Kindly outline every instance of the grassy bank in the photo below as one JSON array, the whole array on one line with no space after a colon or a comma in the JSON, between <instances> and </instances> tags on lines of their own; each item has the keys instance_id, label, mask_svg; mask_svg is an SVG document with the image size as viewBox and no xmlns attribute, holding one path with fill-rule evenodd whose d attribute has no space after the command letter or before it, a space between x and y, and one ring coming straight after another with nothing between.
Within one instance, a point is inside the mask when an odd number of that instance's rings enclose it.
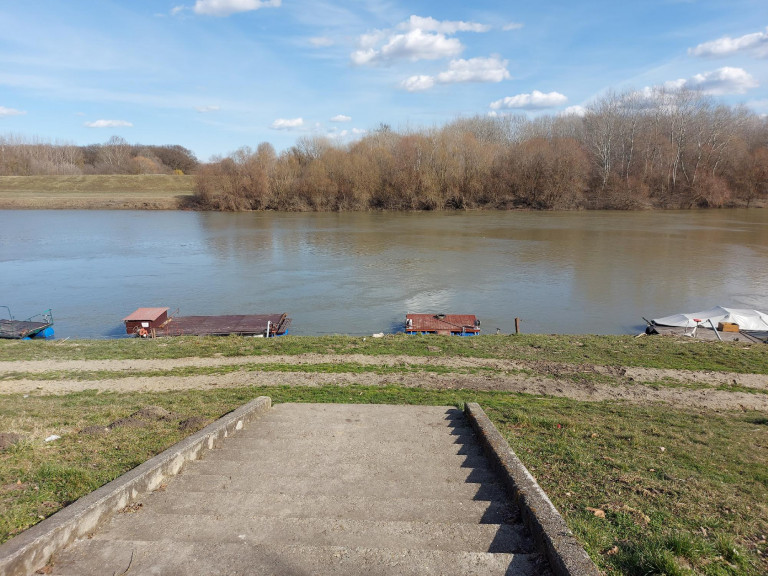
<instances>
[{"instance_id":1,"label":"grassy bank","mask_svg":"<svg viewBox=\"0 0 768 576\"><path fill-rule=\"evenodd\" d=\"M178 209L193 193L194 177L185 175L81 175L79 176L0 176L0 209Z\"/></svg>"},{"instance_id":2,"label":"grassy bank","mask_svg":"<svg viewBox=\"0 0 768 576\"><path fill-rule=\"evenodd\" d=\"M402 355L431 357L490 358L512 360L689 370L707 370L762 374L768 374L768 348L764 344L704 342L681 338L577 335L487 335L469 338L434 338L427 336L389 335L383 338L366 338L343 336L310 337L288 336L273 339L212 337L206 338L188 337L145 340L131 338L114 340L20 341L0 341L0 361L29 360L77 360L212 357L222 356L324 354Z\"/></svg>"},{"instance_id":3,"label":"grassy bank","mask_svg":"<svg viewBox=\"0 0 768 576\"><path fill-rule=\"evenodd\" d=\"M6 394L0 403L0 433L15 434L18 441L0 451L0 541L4 541L71 502L116 477L223 414L257 396L270 395L276 403L289 401L460 405L469 401L479 402L541 484L599 567L609 574L768 574L768 414L754 411L713 411L649 403L589 402L512 393L469 390L430 390L392 386L353 385L312 387L252 386L152 393L79 392L62 395ZM281 365L250 366L248 370L278 370L290 365L290 356L301 354L520 359L579 365L634 366L760 373L768 375L768 347L761 345L706 343L657 338L536 336L488 336L473 338L392 337L369 339L338 337L287 337L275 339L214 338L96 341L0 342L0 360L136 360L136 371L142 373L141 359L287 355ZM301 366L301 370L322 374L352 368L330 362ZM366 367L396 373L410 366ZM98 370L91 370L87 379L100 378ZM56 377L77 378L66 370ZM62 438L45 442L54 433Z\"/></svg>"}]
</instances>

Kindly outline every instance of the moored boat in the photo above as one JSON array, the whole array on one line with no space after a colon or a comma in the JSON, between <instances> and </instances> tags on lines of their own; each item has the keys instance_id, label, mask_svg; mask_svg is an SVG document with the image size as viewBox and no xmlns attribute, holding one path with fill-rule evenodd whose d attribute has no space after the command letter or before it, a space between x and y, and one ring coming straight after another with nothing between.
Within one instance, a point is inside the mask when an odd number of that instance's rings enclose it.
<instances>
[{"instance_id":1,"label":"moored boat","mask_svg":"<svg viewBox=\"0 0 768 576\"><path fill-rule=\"evenodd\" d=\"M646 334L663 334L687 336L702 339L735 340L741 335L751 340L768 340L768 313L752 309L739 309L716 306L711 309L692 313L682 313L649 320L645 319L648 325L646 329Z\"/></svg>"},{"instance_id":2,"label":"moored boat","mask_svg":"<svg viewBox=\"0 0 768 576\"><path fill-rule=\"evenodd\" d=\"M25 320L16 320L8 306L0 306L7 310L9 319L0 318L0 338L11 339L51 338L54 336L52 311L49 309L39 314L33 316Z\"/></svg>"}]
</instances>

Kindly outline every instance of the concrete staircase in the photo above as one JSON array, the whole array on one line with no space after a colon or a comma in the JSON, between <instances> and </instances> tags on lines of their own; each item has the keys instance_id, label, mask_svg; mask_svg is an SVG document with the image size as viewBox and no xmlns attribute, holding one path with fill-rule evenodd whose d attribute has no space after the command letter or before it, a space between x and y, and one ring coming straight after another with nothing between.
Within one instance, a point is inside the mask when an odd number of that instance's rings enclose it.
<instances>
[{"instance_id":1,"label":"concrete staircase","mask_svg":"<svg viewBox=\"0 0 768 576\"><path fill-rule=\"evenodd\" d=\"M76 542L54 557L53 575L214 574L368 574L497 574L520 575L550 574L545 560L535 552L532 541L486 460L464 415L455 408L437 407L310 404L280 404L226 440L222 447L187 465L179 476L170 479L164 488L142 497L137 504L118 514L90 538Z\"/></svg>"}]
</instances>

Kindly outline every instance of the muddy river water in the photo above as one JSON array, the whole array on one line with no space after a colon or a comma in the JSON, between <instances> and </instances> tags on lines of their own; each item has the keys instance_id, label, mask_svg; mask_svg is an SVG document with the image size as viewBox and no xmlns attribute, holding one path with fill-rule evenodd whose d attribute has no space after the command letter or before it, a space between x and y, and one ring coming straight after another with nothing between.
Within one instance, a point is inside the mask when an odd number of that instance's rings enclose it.
<instances>
[{"instance_id":1,"label":"muddy river water","mask_svg":"<svg viewBox=\"0 0 768 576\"><path fill-rule=\"evenodd\" d=\"M307 335L332 334L362 335L400 330L406 312L465 313L478 315L484 333L512 332L516 316L524 333L638 333L645 324L642 319L705 309L717 305L768 310L768 209L652 212L494 212L294 214L286 213L213 213L129 211L0 211L0 305L8 305L18 320L52 307L57 338L105 338L125 335L121 320L138 307L163 306L182 315L287 313L293 318L292 333Z\"/></svg>"}]
</instances>

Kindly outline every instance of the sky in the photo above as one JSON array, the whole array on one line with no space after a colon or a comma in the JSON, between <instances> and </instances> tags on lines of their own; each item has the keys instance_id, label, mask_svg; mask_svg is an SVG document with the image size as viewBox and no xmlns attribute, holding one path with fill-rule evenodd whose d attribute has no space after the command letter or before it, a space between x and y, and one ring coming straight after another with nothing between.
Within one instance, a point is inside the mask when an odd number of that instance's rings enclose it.
<instances>
[{"instance_id":1,"label":"sky","mask_svg":"<svg viewBox=\"0 0 768 576\"><path fill-rule=\"evenodd\" d=\"M181 0L0 0L0 134L53 143L95 144L119 135L131 144L182 145L203 161L267 141L281 152L303 137L326 136L346 144L385 124L398 131L438 127L459 118L481 115L523 114L533 118L540 115L580 114L607 91L639 90L655 86L698 88L729 105L743 104L760 115L768 114L768 0L508 1L460 0Z\"/></svg>"}]
</instances>

